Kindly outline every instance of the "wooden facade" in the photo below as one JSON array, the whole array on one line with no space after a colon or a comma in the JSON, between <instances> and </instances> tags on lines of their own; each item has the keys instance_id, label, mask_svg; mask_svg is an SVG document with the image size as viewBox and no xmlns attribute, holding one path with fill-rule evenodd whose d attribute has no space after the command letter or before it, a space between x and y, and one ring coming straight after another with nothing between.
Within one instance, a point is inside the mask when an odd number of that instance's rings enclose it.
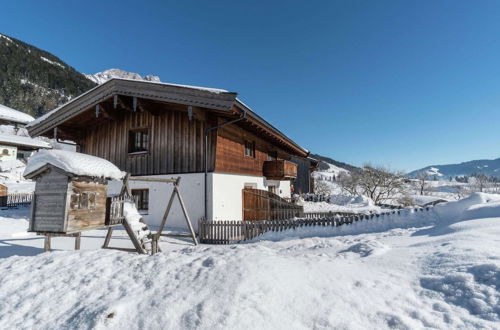
<instances>
[{"instance_id":1,"label":"wooden facade","mask_svg":"<svg viewBox=\"0 0 500 330\"><path fill-rule=\"evenodd\" d=\"M135 176L188 173L204 173L205 149L204 142L206 129L225 122L227 117L210 111L198 111L190 118L186 107L177 107L167 104L149 103L147 108L143 101L144 109L133 112L126 108L117 108L121 112L119 117L114 119L102 118L93 118L94 124L87 118L95 113L85 114L87 119L79 118L72 120L78 123L79 135L73 137L78 143L81 152L106 159L121 169ZM264 163L273 158L287 160L291 158L291 153L248 126L235 124L214 130L208 136L208 171L212 172L264 176ZM141 131L148 133L148 142L147 151L130 152L130 132ZM252 157L245 155L245 142L252 142L254 149ZM102 102L101 110L111 107L107 102ZM60 130L66 132L70 130L66 125ZM289 177L280 179L292 179Z\"/></svg>"},{"instance_id":2,"label":"wooden facade","mask_svg":"<svg viewBox=\"0 0 500 330\"><path fill-rule=\"evenodd\" d=\"M216 144L216 150L215 171L225 173L242 174L258 176L264 176L264 163L274 158L281 159L290 159L290 153L270 142L238 125L233 125L219 129ZM245 155L245 142L249 142L253 144L254 150L254 157Z\"/></svg>"},{"instance_id":3,"label":"wooden facade","mask_svg":"<svg viewBox=\"0 0 500 330\"><path fill-rule=\"evenodd\" d=\"M133 175L152 175L178 173L188 173L203 172L205 155L204 142L204 133L207 126L207 119L193 118L189 120L187 113L167 108L155 115L148 111L139 112L125 112L122 119L117 121L112 120L94 128L86 130L80 142L81 152L107 159L122 170L129 172ZM149 136L149 145L147 151L134 153L129 152L130 132L141 129L147 131ZM213 157L209 157L209 171L213 171ZM215 147L211 137L209 143L209 152Z\"/></svg>"}]
</instances>

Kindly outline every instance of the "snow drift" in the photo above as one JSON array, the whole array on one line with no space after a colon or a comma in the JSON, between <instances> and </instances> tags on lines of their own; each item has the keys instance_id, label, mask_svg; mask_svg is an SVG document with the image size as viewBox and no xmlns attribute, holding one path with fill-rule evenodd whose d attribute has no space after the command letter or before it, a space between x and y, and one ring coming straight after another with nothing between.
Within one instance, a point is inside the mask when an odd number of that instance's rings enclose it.
<instances>
[{"instance_id":1,"label":"snow drift","mask_svg":"<svg viewBox=\"0 0 500 330\"><path fill-rule=\"evenodd\" d=\"M164 329L395 329L497 329L500 321L500 258L498 248L500 229L499 197L494 195L477 194L461 201L439 205L426 212L405 211L399 218L385 217L336 228L323 237L303 234L304 239L295 239L299 231L283 233L281 242L265 241L248 244L181 248L150 256L103 250L42 253L34 257L13 256L0 261L0 328L33 329L121 329L125 328ZM16 244L12 235L1 244Z\"/></svg>"}]
</instances>

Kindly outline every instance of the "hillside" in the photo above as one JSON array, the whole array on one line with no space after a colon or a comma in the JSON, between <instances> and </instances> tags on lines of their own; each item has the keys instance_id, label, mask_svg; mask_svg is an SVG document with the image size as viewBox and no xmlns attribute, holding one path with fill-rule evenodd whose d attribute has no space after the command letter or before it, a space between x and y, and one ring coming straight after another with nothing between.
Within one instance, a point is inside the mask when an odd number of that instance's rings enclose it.
<instances>
[{"instance_id":1,"label":"hillside","mask_svg":"<svg viewBox=\"0 0 500 330\"><path fill-rule=\"evenodd\" d=\"M428 166L411 172L406 175L409 177L415 177L420 171L427 171L429 175L444 179L457 176L469 176L473 174L482 174L493 177L500 177L500 158L492 160L475 160L457 164L435 165Z\"/></svg>"},{"instance_id":2,"label":"hillside","mask_svg":"<svg viewBox=\"0 0 500 330\"><path fill-rule=\"evenodd\" d=\"M43 50L8 36L0 34L0 104L25 112L36 117L50 110L95 86L96 84L57 57Z\"/></svg>"},{"instance_id":3,"label":"hillside","mask_svg":"<svg viewBox=\"0 0 500 330\"><path fill-rule=\"evenodd\" d=\"M334 160L334 159L324 156L322 156L318 154L312 154L309 156L320 161L319 166L319 170L322 171L326 171L330 169L332 167L328 164L330 164L348 171L355 171L359 168L349 164Z\"/></svg>"}]
</instances>

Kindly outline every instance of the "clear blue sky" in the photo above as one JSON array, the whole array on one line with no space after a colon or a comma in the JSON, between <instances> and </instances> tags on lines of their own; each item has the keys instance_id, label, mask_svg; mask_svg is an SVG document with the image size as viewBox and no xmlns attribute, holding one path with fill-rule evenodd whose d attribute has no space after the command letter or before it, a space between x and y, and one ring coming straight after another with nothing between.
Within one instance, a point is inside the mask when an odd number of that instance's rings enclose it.
<instances>
[{"instance_id":1,"label":"clear blue sky","mask_svg":"<svg viewBox=\"0 0 500 330\"><path fill-rule=\"evenodd\" d=\"M304 147L344 162L360 165L367 161L407 170L434 164L500 157L500 1L275 1L64 1L17 1L3 1L0 13L0 31L51 52L83 73L93 73L113 67L139 73L160 75L162 81L222 88L237 92L242 100Z\"/></svg>"}]
</instances>

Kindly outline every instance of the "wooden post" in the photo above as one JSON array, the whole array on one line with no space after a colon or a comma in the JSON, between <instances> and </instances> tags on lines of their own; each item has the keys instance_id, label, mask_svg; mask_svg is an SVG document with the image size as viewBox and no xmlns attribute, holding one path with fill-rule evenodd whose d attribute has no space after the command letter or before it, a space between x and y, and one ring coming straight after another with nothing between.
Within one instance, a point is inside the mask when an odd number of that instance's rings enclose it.
<instances>
[{"instance_id":1,"label":"wooden post","mask_svg":"<svg viewBox=\"0 0 500 330\"><path fill-rule=\"evenodd\" d=\"M181 208L185 217L186 222L190 231L193 241L195 245L198 245L197 238L196 240L196 235L193 228L188 214L184 203L178 187L178 183L175 183L174 188L175 191L178 197L179 201L181 205Z\"/></svg>"},{"instance_id":2,"label":"wooden post","mask_svg":"<svg viewBox=\"0 0 500 330\"><path fill-rule=\"evenodd\" d=\"M108 247L112 236L113 228L114 227L110 227L109 226L108 231L106 235L104 243L102 247L102 248L106 248Z\"/></svg>"},{"instance_id":3,"label":"wooden post","mask_svg":"<svg viewBox=\"0 0 500 330\"><path fill-rule=\"evenodd\" d=\"M51 239L50 235L45 235L44 242L44 252L48 252L51 251Z\"/></svg>"},{"instance_id":4,"label":"wooden post","mask_svg":"<svg viewBox=\"0 0 500 330\"><path fill-rule=\"evenodd\" d=\"M80 231L77 235L76 233L75 240L75 250L80 250L81 240L81 233Z\"/></svg>"}]
</instances>

